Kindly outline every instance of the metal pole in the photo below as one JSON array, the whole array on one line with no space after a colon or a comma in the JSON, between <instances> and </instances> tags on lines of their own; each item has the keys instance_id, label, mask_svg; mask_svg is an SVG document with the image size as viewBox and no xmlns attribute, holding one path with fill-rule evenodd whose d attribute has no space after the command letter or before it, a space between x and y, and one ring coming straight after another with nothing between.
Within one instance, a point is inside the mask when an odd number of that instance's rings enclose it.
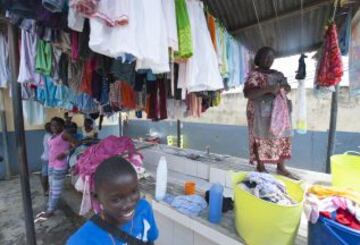
<instances>
[{"instance_id":1,"label":"metal pole","mask_svg":"<svg viewBox=\"0 0 360 245\"><path fill-rule=\"evenodd\" d=\"M9 157L9 148L8 133L7 126L6 115L4 107L5 107L5 102L3 94L3 90L0 89L0 117L2 133L3 142L4 154L5 169L6 171L5 179L8 180L11 178L10 160Z\"/></svg>"},{"instance_id":2,"label":"metal pole","mask_svg":"<svg viewBox=\"0 0 360 245\"><path fill-rule=\"evenodd\" d=\"M177 147L180 148L181 146L181 121L179 120L177 120Z\"/></svg>"},{"instance_id":3,"label":"metal pole","mask_svg":"<svg viewBox=\"0 0 360 245\"><path fill-rule=\"evenodd\" d=\"M123 123L122 112L119 112L119 134L120 136L124 136Z\"/></svg>"},{"instance_id":4,"label":"metal pole","mask_svg":"<svg viewBox=\"0 0 360 245\"><path fill-rule=\"evenodd\" d=\"M17 152L16 153L18 162L20 165L20 179L22 195L25 222L26 234L26 244L31 245L36 245L36 241L34 225L33 214L29 176L27 157L25 140L24 125L22 102L21 93L21 87L17 80L19 65L19 51L17 43L18 43L18 33L16 27L8 22L9 57L10 62L11 78L11 86L13 107L14 115L15 136L16 148Z\"/></svg>"},{"instance_id":5,"label":"metal pole","mask_svg":"<svg viewBox=\"0 0 360 245\"><path fill-rule=\"evenodd\" d=\"M334 154L335 145L336 137L336 127L337 121L338 103L339 89L339 85L336 85L335 90L332 94L331 108L330 123L329 131L328 136L327 158L326 167L326 173L330 173L331 172L330 161L331 156Z\"/></svg>"}]
</instances>

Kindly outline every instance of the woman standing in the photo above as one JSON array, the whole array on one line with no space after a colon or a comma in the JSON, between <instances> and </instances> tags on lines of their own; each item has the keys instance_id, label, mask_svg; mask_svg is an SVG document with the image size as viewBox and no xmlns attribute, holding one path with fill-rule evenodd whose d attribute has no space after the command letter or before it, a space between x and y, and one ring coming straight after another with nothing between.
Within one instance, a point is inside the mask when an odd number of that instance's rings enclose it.
<instances>
[{"instance_id":1,"label":"woman standing","mask_svg":"<svg viewBox=\"0 0 360 245\"><path fill-rule=\"evenodd\" d=\"M61 195L64 185L66 174L67 174L68 166L66 158L70 151L73 146L77 145L77 141L73 137L72 135L65 131L65 121L58 117L54 117L51 121L51 127L52 135L48 142L49 146L49 185L50 189L47 210L46 212L42 212L38 214L35 221L44 221L53 215L57 207L58 201Z\"/></svg>"},{"instance_id":2,"label":"woman standing","mask_svg":"<svg viewBox=\"0 0 360 245\"><path fill-rule=\"evenodd\" d=\"M297 179L285 167L284 161L291 158L291 130L286 130L279 135L274 135L270 129L273 105L276 95L278 95L282 89L287 93L292 89L287 82L287 80L281 72L270 69L275 59L275 52L272 48L266 47L262 47L257 53L254 60L255 68L250 72L244 87L244 95L248 100L247 111L249 138L250 164L257 163L257 171L262 172L266 172L265 163L270 163L277 164L277 170L278 174L288 177ZM291 115L291 106L288 105L289 115Z\"/></svg>"}]
</instances>

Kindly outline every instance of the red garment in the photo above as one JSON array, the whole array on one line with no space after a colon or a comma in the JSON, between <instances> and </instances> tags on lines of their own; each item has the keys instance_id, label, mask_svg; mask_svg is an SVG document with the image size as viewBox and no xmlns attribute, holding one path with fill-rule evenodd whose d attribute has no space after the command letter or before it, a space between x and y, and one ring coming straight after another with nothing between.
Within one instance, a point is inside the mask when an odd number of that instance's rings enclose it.
<instances>
[{"instance_id":1,"label":"red garment","mask_svg":"<svg viewBox=\"0 0 360 245\"><path fill-rule=\"evenodd\" d=\"M360 222L347 210L341 209L339 209L337 210L336 221L344 225L353 228L351 229L359 230L360 232Z\"/></svg>"},{"instance_id":2,"label":"red garment","mask_svg":"<svg viewBox=\"0 0 360 245\"><path fill-rule=\"evenodd\" d=\"M121 94L122 108L129 109L129 110L137 108L136 107L135 93L132 87L127 82L123 82L122 80L120 90L121 88Z\"/></svg>"},{"instance_id":3,"label":"red garment","mask_svg":"<svg viewBox=\"0 0 360 245\"><path fill-rule=\"evenodd\" d=\"M343 67L341 53L339 46L336 25L332 23L329 27L326 33L325 42L324 41L323 53L320 62L319 68L317 72L317 77L316 81L317 85L323 86L327 87L337 85L341 81L343 74Z\"/></svg>"},{"instance_id":4,"label":"red garment","mask_svg":"<svg viewBox=\"0 0 360 245\"><path fill-rule=\"evenodd\" d=\"M83 72L82 80L80 88L80 91L92 96L92 85L93 73L95 69L96 65L96 60L94 59L90 59L85 62L85 64Z\"/></svg>"},{"instance_id":5,"label":"red garment","mask_svg":"<svg viewBox=\"0 0 360 245\"><path fill-rule=\"evenodd\" d=\"M360 223L356 218L355 216L350 213L347 209L343 209L339 208L336 212L336 217L335 221L341 224L356 230L359 230L360 232ZM320 212L320 215L332 220L333 219L332 216L330 212Z\"/></svg>"}]
</instances>

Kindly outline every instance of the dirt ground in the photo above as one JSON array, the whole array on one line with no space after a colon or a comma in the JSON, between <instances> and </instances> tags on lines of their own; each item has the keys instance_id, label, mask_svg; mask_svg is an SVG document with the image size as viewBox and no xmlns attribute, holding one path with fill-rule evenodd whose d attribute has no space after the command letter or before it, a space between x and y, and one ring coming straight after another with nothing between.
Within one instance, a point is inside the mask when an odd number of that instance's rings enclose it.
<instances>
[{"instance_id":1,"label":"dirt ground","mask_svg":"<svg viewBox=\"0 0 360 245\"><path fill-rule=\"evenodd\" d=\"M20 183L19 178L13 178L12 180L6 181L0 181L0 245L21 245L25 244L25 228ZM81 224L80 222L62 202L61 202L58 210L53 218L43 223L35 225L37 242L38 245L59 245L65 244L67 239ZM46 199L42 194L39 176L37 175L31 175L31 190L34 215L42 211L46 203Z\"/></svg>"}]
</instances>

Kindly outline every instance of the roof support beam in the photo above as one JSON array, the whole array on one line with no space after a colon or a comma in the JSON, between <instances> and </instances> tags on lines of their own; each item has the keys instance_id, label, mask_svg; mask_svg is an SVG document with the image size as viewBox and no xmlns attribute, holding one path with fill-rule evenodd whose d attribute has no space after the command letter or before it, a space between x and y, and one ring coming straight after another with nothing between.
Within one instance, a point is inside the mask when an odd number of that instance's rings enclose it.
<instances>
[{"instance_id":1,"label":"roof support beam","mask_svg":"<svg viewBox=\"0 0 360 245\"><path fill-rule=\"evenodd\" d=\"M274 21L279 20L297 15L301 13L301 10L299 6L297 9L288 10L288 11L282 13L278 13L278 14L277 18L276 15L262 20L260 18L260 24L265 24L270 23ZM303 10L304 15L305 13L310 12L324 6L331 4L331 1L327 0L317 0L310 3L304 5ZM240 27L229 31L233 34L236 35L243 31L250 29L257 26L259 22L255 21L254 22L246 24Z\"/></svg>"}]
</instances>

